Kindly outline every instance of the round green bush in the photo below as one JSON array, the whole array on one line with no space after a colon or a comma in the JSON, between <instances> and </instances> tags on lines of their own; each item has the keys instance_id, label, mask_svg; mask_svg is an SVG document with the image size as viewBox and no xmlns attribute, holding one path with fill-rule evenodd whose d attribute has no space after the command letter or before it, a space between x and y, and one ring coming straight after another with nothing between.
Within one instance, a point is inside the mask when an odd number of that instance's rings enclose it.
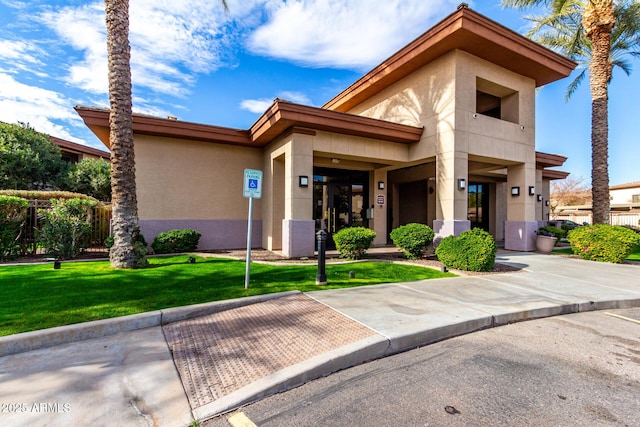
<instances>
[{"instance_id":1,"label":"round green bush","mask_svg":"<svg viewBox=\"0 0 640 427\"><path fill-rule=\"evenodd\" d=\"M415 223L411 223L399 227L393 230L390 234L391 239L395 245L404 251L406 257L412 259L416 259L421 257L422 253L428 246L432 244L435 234L433 230L428 226L424 224Z\"/></svg>"},{"instance_id":2,"label":"round green bush","mask_svg":"<svg viewBox=\"0 0 640 427\"><path fill-rule=\"evenodd\" d=\"M376 234L373 230L363 227L351 227L347 228L343 228L333 235L333 239L337 249L340 253L340 257L350 259L360 259L366 252L375 238Z\"/></svg>"},{"instance_id":3,"label":"round green bush","mask_svg":"<svg viewBox=\"0 0 640 427\"><path fill-rule=\"evenodd\" d=\"M186 229L182 230L178 229L159 233L151 244L151 246L156 254L172 253L187 252L195 250L197 247L201 233L190 229Z\"/></svg>"},{"instance_id":4,"label":"round green bush","mask_svg":"<svg viewBox=\"0 0 640 427\"><path fill-rule=\"evenodd\" d=\"M567 231L563 230L563 229L548 225L549 226L540 227L537 232L537 235L549 236L550 237L555 237L559 239L565 237L567 233Z\"/></svg>"},{"instance_id":5,"label":"round green bush","mask_svg":"<svg viewBox=\"0 0 640 427\"><path fill-rule=\"evenodd\" d=\"M439 260L448 268L469 271L492 271L495 261L497 247L492 235L481 229L476 228L462 232L459 236L448 236L441 240L436 250L436 254Z\"/></svg>"},{"instance_id":6,"label":"round green bush","mask_svg":"<svg viewBox=\"0 0 640 427\"><path fill-rule=\"evenodd\" d=\"M569 242L574 253L584 259L603 262L620 263L628 257L640 243L640 235L625 227L602 224L596 224L579 227L574 229L569 232L568 237Z\"/></svg>"}]
</instances>

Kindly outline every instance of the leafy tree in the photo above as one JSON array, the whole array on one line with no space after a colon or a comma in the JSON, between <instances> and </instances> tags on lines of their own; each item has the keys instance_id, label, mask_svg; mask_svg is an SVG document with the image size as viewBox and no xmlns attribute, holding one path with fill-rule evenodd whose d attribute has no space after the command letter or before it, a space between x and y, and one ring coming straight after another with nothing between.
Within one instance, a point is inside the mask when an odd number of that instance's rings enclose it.
<instances>
[{"instance_id":1,"label":"leafy tree","mask_svg":"<svg viewBox=\"0 0 640 427\"><path fill-rule=\"evenodd\" d=\"M50 209L39 209L37 213L45 219L45 224L40 232L39 241L48 253L63 258L72 258L76 256L88 247L92 226L91 222L92 214L97 202L86 199L51 199L52 205Z\"/></svg>"},{"instance_id":2,"label":"leafy tree","mask_svg":"<svg viewBox=\"0 0 640 427\"><path fill-rule=\"evenodd\" d=\"M64 187L68 166L66 162L62 159L59 147L52 143L48 135L37 132L27 124L22 123L16 124L0 123L0 189L27 190L50 189L60 189Z\"/></svg>"},{"instance_id":3,"label":"leafy tree","mask_svg":"<svg viewBox=\"0 0 640 427\"><path fill-rule=\"evenodd\" d=\"M29 204L27 200L18 197L2 195L0 193L0 260L12 259L18 256L19 250L18 242L20 238L23 226L26 219L28 206Z\"/></svg>"},{"instance_id":4,"label":"leafy tree","mask_svg":"<svg viewBox=\"0 0 640 427\"><path fill-rule=\"evenodd\" d=\"M98 159L86 158L71 167L69 172L67 189L73 192L85 194L93 197L101 201L111 201L110 165L104 159Z\"/></svg>"},{"instance_id":5,"label":"leafy tree","mask_svg":"<svg viewBox=\"0 0 640 427\"><path fill-rule=\"evenodd\" d=\"M501 0L504 6L523 9L535 6L547 6L547 15L526 17L535 24L528 36L578 62L582 70L568 88L567 97L574 93L586 75L588 68L592 101L592 183L593 217L594 223L608 223L610 207L608 164L608 86L611 81L613 68L618 66L628 75L632 69L627 56L640 56L640 2L636 0Z\"/></svg>"}]
</instances>

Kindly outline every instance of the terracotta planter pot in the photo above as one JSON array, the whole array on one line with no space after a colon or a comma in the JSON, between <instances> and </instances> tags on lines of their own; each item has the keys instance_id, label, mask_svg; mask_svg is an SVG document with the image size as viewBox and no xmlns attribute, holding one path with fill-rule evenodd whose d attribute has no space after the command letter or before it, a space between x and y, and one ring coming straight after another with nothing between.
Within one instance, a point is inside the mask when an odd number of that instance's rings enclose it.
<instances>
[{"instance_id":1,"label":"terracotta planter pot","mask_svg":"<svg viewBox=\"0 0 640 427\"><path fill-rule=\"evenodd\" d=\"M557 239L556 237L548 236L538 235L536 239L536 248L538 252L545 253L550 253L553 249L556 243Z\"/></svg>"}]
</instances>

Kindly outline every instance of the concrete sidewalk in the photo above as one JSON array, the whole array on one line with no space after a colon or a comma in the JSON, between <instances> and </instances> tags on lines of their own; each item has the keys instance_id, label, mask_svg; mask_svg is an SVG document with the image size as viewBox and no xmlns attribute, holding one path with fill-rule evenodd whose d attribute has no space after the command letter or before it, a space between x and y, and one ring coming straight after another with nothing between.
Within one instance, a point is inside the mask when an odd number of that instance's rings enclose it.
<instances>
[{"instance_id":1,"label":"concrete sidewalk","mask_svg":"<svg viewBox=\"0 0 640 427\"><path fill-rule=\"evenodd\" d=\"M0 425L14 426L29 425L189 425L193 419L203 420L264 396L356 364L451 337L510 322L589 310L640 307L640 265L617 265L588 262L573 258L525 253L500 252L496 261L521 268L520 272L472 276L358 288L287 294L167 310L147 314L0 338Z\"/></svg>"}]
</instances>

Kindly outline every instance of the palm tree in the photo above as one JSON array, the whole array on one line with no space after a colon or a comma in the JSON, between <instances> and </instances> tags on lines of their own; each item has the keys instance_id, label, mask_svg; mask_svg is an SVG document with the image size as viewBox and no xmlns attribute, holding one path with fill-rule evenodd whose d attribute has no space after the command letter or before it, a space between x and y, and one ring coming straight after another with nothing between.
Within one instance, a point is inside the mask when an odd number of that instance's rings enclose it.
<instances>
[{"instance_id":1,"label":"palm tree","mask_svg":"<svg viewBox=\"0 0 640 427\"><path fill-rule=\"evenodd\" d=\"M608 86L612 78L613 67L619 67L628 74L631 70L630 63L626 60L627 55L640 56L640 2L624 0L617 1L609 0L502 0L503 6L525 9L534 6L548 6L548 16L526 17L535 24L528 36L578 62L582 70L568 88L567 99L573 94L589 70L590 88L592 99L592 177L593 223L608 223L610 208L608 162Z\"/></svg>"},{"instance_id":2,"label":"palm tree","mask_svg":"<svg viewBox=\"0 0 640 427\"><path fill-rule=\"evenodd\" d=\"M111 266L117 268L139 268L147 265L146 254L146 243L140 232L138 215L135 174L135 166L132 121L132 89L130 63L129 26L129 0L105 0L109 80L109 90L110 112L109 118L111 158L112 220L114 242L110 252ZM226 0L221 0L223 7L227 10Z\"/></svg>"}]
</instances>

